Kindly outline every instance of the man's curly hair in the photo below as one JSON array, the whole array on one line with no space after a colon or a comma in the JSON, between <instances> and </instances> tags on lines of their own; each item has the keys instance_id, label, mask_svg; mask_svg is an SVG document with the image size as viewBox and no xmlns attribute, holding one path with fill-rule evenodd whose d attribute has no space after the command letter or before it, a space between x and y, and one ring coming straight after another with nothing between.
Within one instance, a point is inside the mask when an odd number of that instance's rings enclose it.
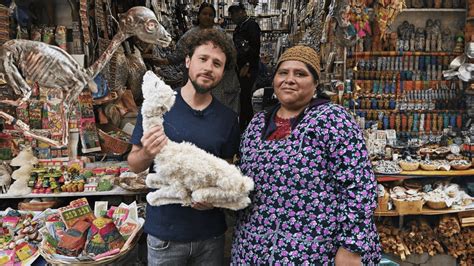
<instances>
[{"instance_id":1,"label":"man's curly hair","mask_svg":"<svg viewBox=\"0 0 474 266\"><path fill-rule=\"evenodd\" d=\"M218 47L223 51L226 56L225 70L229 69L234 68L236 60L236 51L234 47L233 43L230 38L227 37L226 34L219 30L215 29L205 29L196 32L196 33L189 37L187 44L188 45L186 53L189 57L192 57L194 53L196 48L204 44L211 43Z\"/></svg>"}]
</instances>

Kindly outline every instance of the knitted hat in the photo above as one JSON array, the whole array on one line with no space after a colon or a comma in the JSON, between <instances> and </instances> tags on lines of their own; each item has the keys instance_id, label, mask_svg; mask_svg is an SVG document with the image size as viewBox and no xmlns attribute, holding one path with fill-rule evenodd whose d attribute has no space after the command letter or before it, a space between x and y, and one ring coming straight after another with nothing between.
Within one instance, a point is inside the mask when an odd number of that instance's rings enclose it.
<instances>
[{"instance_id":1,"label":"knitted hat","mask_svg":"<svg viewBox=\"0 0 474 266\"><path fill-rule=\"evenodd\" d=\"M287 61L293 60L302 62L314 69L318 76L319 79L320 75L320 63L319 54L312 48L308 46L298 45L287 49L280 57L277 63L278 67L282 62Z\"/></svg>"}]
</instances>

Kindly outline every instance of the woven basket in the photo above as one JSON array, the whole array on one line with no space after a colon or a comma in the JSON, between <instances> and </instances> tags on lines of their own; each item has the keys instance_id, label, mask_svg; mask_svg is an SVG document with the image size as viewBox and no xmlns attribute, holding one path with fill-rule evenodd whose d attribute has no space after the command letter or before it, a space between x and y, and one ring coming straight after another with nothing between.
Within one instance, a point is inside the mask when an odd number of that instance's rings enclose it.
<instances>
[{"instance_id":1,"label":"woven basket","mask_svg":"<svg viewBox=\"0 0 474 266\"><path fill-rule=\"evenodd\" d=\"M385 212L388 211L388 207L389 197L387 192L386 192L384 197L378 197L377 200L378 202L377 207L375 211Z\"/></svg>"},{"instance_id":2,"label":"woven basket","mask_svg":"<svg viewBox=\"0 0 474 266\"><path fill-rule=\"evenodd\" d=\"M19 210L28 211L43 211L49 208L54 208L59 205L57 201L47 201L45 202L22 202L18 203L18 208Z\"/></svg>"},{"instance_id":3,"label":"woven basket","mask_svg":"<svg viewBox=\"0 0 474 266\"><path fill-rule=\"evenodd\" d=\"M443 209L447 208L447 206L446 202L443 201L439 202L431 201L427 201L426 204L429 208L434 209Z\"/></svg>"},{"instance_id":4,"label":"woven basket","mask_svg":"<svg viewBox=\"0 0 474 266\"><path fill-rule=\"evenodd\" d=\"M425 164L421 163L420 166L423 170L432 171L434 171L438 169L438 166L437 165L429 164Z\"/></svg>"},{"instance_id":5,"label":"woven basket","mask_svg":"<svg viewBox=\"0 0 474 266\"><path fill-rule=\"evenodd\" d=\"M118 131L122 134L127 135L126 133L115 127L108 125L99 125L98 132L100 144L103 152L109 154L117 154L121 155L125 153L130 149L131 145L130 143L119 138L114 137L109 134L109 132L114 131Z\"/></svg>"},{"instance_id":6,"label":"woven basket","mask_svg":"<svg viewBox=\"0 0 474 266\"><path fill-rule=\"evenodd\" d=\"M466 170L470 168L472 164L463 165L457 164L451 164L451 168L452 167L457 170Z\"/></svg>"},{"instance_id":7,"label":"woven basket","mask_svg":"<svg viewBox=\"0 0 474 266\"><path fill-rule=\"evenodd\" d=\"M119 253L111 256L105 257L95 261L94 260L74 261L69 261L69 260L57 257L49 253L44 247L45 238L39 247L39 251L41 255L49 264L54 265L62 265L66 264L71 265L101 265L113 263L122 260L133 250L135 246L138 242L143 231L143 226L144 220L140 218L143 221L140 221L140 226L127 240L124 245L121 249Z\"/></svg>"},{"instance_id":8,"label":"woven basket","mask_svg":"<svg viewBox=\"0 0 474 266\"><path fill-rule=\"evenodd\" d=\"M424 200L412 201L402 201L394 199L392 199L396 209L399 214L418 214L422 212L422 208L424 204Z\"/></svg>"},{"instance_id":9,"label":"woven basket","mask_svg":"<svg viewBox=\"0 0 474 266\"><path fill-rule=\"evenodd\" d=\"M399 164L401 168L405 171L414 171L418 169L420 164L419 162L412 162L404 161L400 161Z\"/></svg>"}]
</instances>

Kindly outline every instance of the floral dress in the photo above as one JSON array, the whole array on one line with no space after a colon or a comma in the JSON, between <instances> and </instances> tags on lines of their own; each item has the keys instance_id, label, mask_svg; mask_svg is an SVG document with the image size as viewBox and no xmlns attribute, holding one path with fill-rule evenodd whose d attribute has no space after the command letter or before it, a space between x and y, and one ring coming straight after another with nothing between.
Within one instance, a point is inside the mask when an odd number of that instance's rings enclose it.
<instances>
[{"instance_id":1,"label":"floral dress","mask_svg":"<svg viewBox=\"0 0 474 266\"><path fill-rule=\"evenodd\" d=\"M376 206L376 182L369 160L361 130L344 108L338 105L327 103L305 111L304 116L287 139L268 141L261 136L265 123L265 115L262 111L254 117L244 135L241 144L241 171L255 180L255 189L252 195L252 205L239 214L232 247L232 264L237 265L245 264L302 265L334 264L335 255L339 247L361 254L364 264L377 264L381 255L379 240L373 219L373 213Z\"/></svg>"}]
</instances>

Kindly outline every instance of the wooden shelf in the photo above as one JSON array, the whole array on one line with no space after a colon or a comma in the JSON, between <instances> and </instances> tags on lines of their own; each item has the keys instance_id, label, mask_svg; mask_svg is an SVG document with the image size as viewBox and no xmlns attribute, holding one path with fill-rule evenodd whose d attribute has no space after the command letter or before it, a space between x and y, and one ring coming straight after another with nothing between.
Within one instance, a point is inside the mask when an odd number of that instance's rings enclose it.
<instances>
[{"instance_id":1,"label":"wooden shelf","mask_svg":"<svg viewBox=\"0 0 474 266\"><path fill-rule=\"evenodd\" d=\"M289 30L285 29L276 29L272 30L261 30L261 33L289 33ZM226 32L233 32L236 30L234 29L225 29Z\"/></svg>"},{"instance_id":2,"label":"wooden shelf","mask_svg":"<svg viewBox=\"0 0 474 266\"><path fill-rule=\"evenodd\" d=\"M460 8L405 8L407 9L403 9L402 12L466 12L466 9Z\"/></svg>"},{"instance_id":3,"label":"wooden shelf","mask_svg":"<svg viewBox=\"0 0 474 266\"><path fill-rule=\"evenodd\" d=\"M95 191L73 192L69 192L53 193L45 194L31 193L26 195L20 196L13 196L4 194L0 194L0 199L26 198L44 198L67 197L75 197L96 196L100 196L129 195L131 196L136 195L143 194L143 192L129 191L117 186L109 191Z\"/></svg>"},{"instance_id":4,"label":"wooden shelf","mask_svg":"<svg viewBox=\"0 0 474 266\"><path fill-rule=\"evenodd\" d=\"M361 57L382 56L428 56L426 55L433 56L456 56L461 54L462 53L444 52L425 52L419 51L415 52L405 51L372 51L370 52L362 52L350 53L349 52L348 57Z\"/></svg>"},{"instance_id":5,"label":"wooden shelf","mask_svg":"<svg viewBox=\"0 0 474 266\"><path fill-rule=\"evenodd\" d=\"M423 170L409 171L403 171L399 174L376 174L377 180L379 182L400 181L398 180L411 179L431 177L457 177L470 176L474 176L474 169L469 169L467 170L461 170L439 171L427 171Z\"/></svg>"},{"instance_id":6,"label":"wooden shelf","mask_svg":"<svg viewBox=\"0 0 474 266\"><path fill-rule=\"evenodd\" d=\"M472 209L446 209L438 210L432 209L425 207L423 207L422 211L419 213L408 214L404 214L400 215L396 210L384 211L376 211L374 215L376 216L383 217L397 216L416 215L438 215L454 213L459 213L472 211Z\"/></svg>"},{"instance_id":7,"label":"wooden shelf","mask_svg":"<svg viewBox=\"0 0 474 266\"><path fill-rule=\"evenodd\" d=\"M474 17L467 17L466 20L469 21L474 21Z\"/></svg>"}]
</instances>

